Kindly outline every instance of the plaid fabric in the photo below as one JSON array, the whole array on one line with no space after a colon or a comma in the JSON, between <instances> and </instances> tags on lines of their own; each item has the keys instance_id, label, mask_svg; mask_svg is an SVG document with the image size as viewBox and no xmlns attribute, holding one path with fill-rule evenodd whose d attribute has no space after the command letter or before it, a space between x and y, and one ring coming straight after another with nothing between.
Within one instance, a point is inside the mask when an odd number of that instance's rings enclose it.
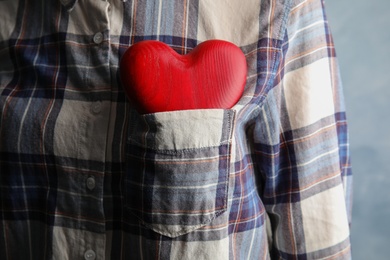
<instances>
[{"instance_id":1,"label":"plaid fabric","mask_svg":"<svg viewBox=\"0 0 390 260\"><path fill-rule=\"evenodd\" d=\"M234 112L229 110L225 111L211 109L206 111L199 110L170 112L144 116L140 118L140 122L133 120L134 127L130 131L127 163L125 179L125 206L147 226L159 233L169 237L176 237L188 233L208 224L227 210L228 192L229 168L231 149L231 137ZM147 123L144 127L142 122Z\"/></svg>"},{"instance_id":2,"label":"plaid fabric","mask_svg":"<svg viewBox=\"0 0 390 260\"><path fill-rule=\"evenodd\" d=\"M351 170L349 161L348 134L340 78L332 39L321 0L262 0L238 1L210 0L126 1L114 0L102 1L82 0L41 1L9 0L0 3L0 259L314 259L350 259L349 229L351 206ZM233 42L241 48L247 58L248 74L245 91L239 102L231 109L180 111L141 115L132 110L120 83L118 68L119 60L127 47L136 42L151 39L163 41L181 54L187 53L202 41L215 38Z\"/></svg>"}]
</instances>

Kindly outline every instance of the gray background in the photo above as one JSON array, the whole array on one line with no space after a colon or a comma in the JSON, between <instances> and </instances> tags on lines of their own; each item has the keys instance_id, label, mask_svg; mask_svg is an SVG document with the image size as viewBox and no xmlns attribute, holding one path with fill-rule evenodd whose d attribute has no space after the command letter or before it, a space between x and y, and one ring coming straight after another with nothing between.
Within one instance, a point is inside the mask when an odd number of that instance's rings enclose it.
<instances>
[{"instance_id":1,"label":"gray background","mask_svg":"<svg viewBox=\"0 0 390 260\"><path fill-rule=\"evenodd\" d=\"M354 203L352 225L352 251L354 260L390 260L390 254L390 131L390 64L390 0L327 0L326 7L329 21L336 46L336 51L340 62L350 130L352 161L352 167L354 175Z\"/></svg>"}]
</instances>

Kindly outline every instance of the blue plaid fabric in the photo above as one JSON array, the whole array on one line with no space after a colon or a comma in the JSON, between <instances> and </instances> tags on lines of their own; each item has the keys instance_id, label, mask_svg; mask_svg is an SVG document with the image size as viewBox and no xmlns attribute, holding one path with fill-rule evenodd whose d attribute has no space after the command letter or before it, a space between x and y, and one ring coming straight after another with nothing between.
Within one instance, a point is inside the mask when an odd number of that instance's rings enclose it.
<instances>
[{"instance_id":1,"label":"blue plaid fabric","mask_svg":"<svg viewBox=\"0 0 390 260\"><path fill-rule=\"evenodd\" d=\"M349 227L350 223L352 175L349 157L348 134L342 90L335 51L322 0L260 0L240 1L211 0L125 1L59 0L45 1L5 0L0 2L0 259L292 259L350 259ZM137 113L125 96L119 77L119 61L125 50L134 43L149 39L165 42L180 54L186 54L201 42L210 39L228 40L240 47L247 60L248 72L244 95L232 109L211 109L165 112L143 115Z\"/></svg>"}]
</instances>

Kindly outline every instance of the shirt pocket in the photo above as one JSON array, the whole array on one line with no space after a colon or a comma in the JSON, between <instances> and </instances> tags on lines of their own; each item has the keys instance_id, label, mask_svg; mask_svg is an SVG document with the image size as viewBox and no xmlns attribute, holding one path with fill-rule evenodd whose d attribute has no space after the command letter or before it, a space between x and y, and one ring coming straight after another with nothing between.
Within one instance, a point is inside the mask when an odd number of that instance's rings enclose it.
<instances>
[{"instance_id":1,"label":"shirt pocket","mask_svg":"<svg viewBox=\"0 0 390 260\"><path fill-rule=\"evenodd\" d=\"M202 110L190 110L158 113L143 115L132 115L127 146L127 164L125 178L125 207L140 220L142 224L160 234L170 237L176 237L193 231L207 224L227 210L229 172L231 155L231 140L235 114L234 110L218 109L206 109Z\"/></svg>"}]
</instances>

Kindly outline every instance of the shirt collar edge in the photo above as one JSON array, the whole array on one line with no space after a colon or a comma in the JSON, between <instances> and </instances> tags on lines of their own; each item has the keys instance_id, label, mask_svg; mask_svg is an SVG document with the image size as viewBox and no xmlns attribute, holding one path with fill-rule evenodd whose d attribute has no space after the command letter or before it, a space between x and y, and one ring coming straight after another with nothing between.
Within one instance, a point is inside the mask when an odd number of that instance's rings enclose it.
<instances>
[{"instance_id":1,"label":"shirt collar edge","mask_svg":"<svg viewBox=\"0 0 390 260\"><path fill-rule=\"evenodd\" d=\"M66 8L68 12L71 12L75 6L77 4L78 0L60 0L61 4Z\"/></svg>"}]
</instances>

